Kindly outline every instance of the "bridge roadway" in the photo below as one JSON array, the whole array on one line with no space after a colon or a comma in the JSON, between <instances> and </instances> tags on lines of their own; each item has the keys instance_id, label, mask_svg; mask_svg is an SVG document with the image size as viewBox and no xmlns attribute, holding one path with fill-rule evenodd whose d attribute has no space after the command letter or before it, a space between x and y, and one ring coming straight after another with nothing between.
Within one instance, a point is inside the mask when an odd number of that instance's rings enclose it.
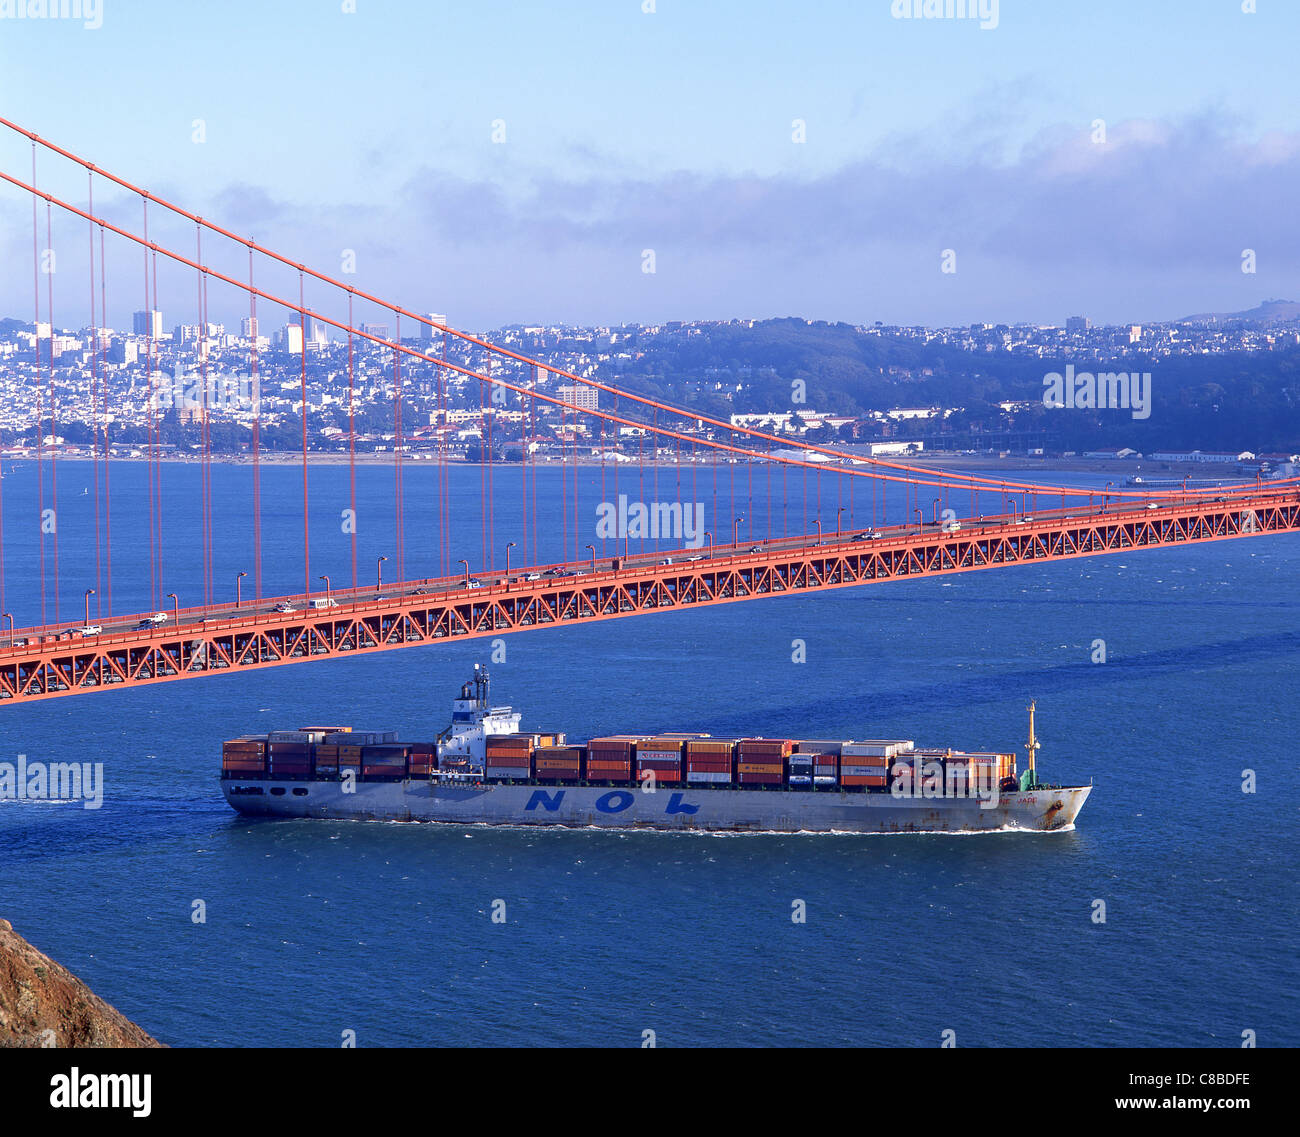
<instances>
[{"instance_id":1,"label":"bridge roadway","mask_svg":"<svg viewBox=\"0 0 1300 1137\"><path fill-rule=\"evenodd\" d=\"M0 705L24 702L403 647L839 587L1300 530L1300 489L1292 486L1215 497L1121 505L1099 510L1064 509L963 520L957 525L926 524L815 534L769 541L630 555L543 567L526 566L477 578L463 575L360 588L112 618L95 630L80 625L18 629L0 641Z\"/></svg>"}]
</instances>

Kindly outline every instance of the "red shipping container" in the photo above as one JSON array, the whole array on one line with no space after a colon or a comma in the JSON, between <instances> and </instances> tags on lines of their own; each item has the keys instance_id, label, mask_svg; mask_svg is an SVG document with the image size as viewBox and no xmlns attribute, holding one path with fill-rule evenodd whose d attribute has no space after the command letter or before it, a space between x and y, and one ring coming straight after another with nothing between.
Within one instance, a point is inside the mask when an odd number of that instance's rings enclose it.
<instances>
[{"instance_id":1,"label":"red shipping container","mask_svg":"<svg viewBox=\"0 0 1300 1137\"><path fill-rule=\"evenodd\" d=\"M364 777L401 777L406 775L406 764L399 765L388 763L377 763L369 764L362 765L362 773Z\"/></svg>"}]
</instances>

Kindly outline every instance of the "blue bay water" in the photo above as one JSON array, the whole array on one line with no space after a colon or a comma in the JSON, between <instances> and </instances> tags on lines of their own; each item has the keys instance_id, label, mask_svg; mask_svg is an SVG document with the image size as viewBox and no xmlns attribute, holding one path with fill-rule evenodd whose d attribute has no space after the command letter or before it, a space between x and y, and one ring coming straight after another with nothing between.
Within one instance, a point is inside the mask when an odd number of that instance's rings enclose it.
<instances>
[{"instance_id":1,"label":"blue bay water","mask_svg":"<svg viewBox=\"0 0 1300 1137\"><path fill-rule=\"evenodd\" d=\"M1293 675L1300 654L1299 537L1289 535L880 585L506 636L506 661L492 667L498 696L523 710L525 727L566 729L573 737L627 730L906 737L933 745L1009 749L1023 745L1028 699L1038 699L1042 770L1051 780L1096 782L1075 832L1047 835L820 837L624 834L239 819L222 802L215 777L223 737L332 718L429 737L446 724L449 698L490 645L482 640L0 709L0 756L105 762L104 808L0 802L0 915L157 1037L174 1045L335 1045L352 1029L360 1045L637 1044L652 1029L660 1045L936 1045L950 1028L960 1045L1237 1046L1248 1029L1266 1046L1298 1044L1294 828L1299 801ZM301 581L294 470L265 470L267 581ZM19 469L4 480L8 608L30 614L36 577L19 552L32 487ZM219 574L246 568L244 469L218 468ZM123 506L115 548L115 607L145 608L140 518ZM349 550L327 544L346 470L313 471L320 572L346 573ZM176 506L168 555L169 590L197 591L200 557L184 544L184 509ZM89 562L77 553L75 516L63 529L64 617L78 620ZM407 556L437 569L426 503L408 526ZM361 470L359 498L383 510L392 472ZM515 488L500 474L497 525L507 526ZM467 511L479 482L467 469L453 488ZM363 537L369 568L385 548L378 524ZM428 502L424 471L407 481L407 502ZM184 498L197 469L165 473ZM466 512L462 536L477 547L480 523ZM1258 793L1241 792L1244 769L1256 771ZM807 923L791 922L793 901L806 902ZM806 643L807 663L792 663L792 641ZM507 923L492 923L493 901L505 900ZM206 924L190 921L193 901L206 903ZM548 513L541 542L562 529ZM144 475L124 465L121 486ZM1090 662L1100 638L1108 661Z\"/></svg>"}]
</instances>

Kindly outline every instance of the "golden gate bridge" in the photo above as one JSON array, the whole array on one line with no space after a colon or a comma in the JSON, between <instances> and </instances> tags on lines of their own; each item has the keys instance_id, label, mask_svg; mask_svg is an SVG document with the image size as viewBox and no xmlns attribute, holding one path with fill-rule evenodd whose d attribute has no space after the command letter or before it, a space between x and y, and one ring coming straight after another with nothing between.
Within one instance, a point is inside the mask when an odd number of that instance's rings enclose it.
<instances>
[{"instance_id":1,"label":"golden gate bridge","mask_svg":"<svg viewBox=\"0 0 1300 1137\"><path fill-rule=\"evenodd\" d=\"M0 127L31 146L31 174L0 170L0 179L31 198L35 349L35 514L9 523L36 536L41 619L19 625L5 602L4 491L0 481L0 702L9 704L398 648L873 583L1300 530L1300 479L1261 481L1200 491L1047 485L926 468L803 441L729 422L542 362L358 289L180 207L1 117ZM247 570L239 573L234 601L218 601L215 579L221 533L214 524L212 427L225 410L212 400L206 350L200 347L197 420L200 491L196 522L201 550L201 603L184 603L165 559L163 421L154 392L167 377L150 316L144 364L149 398L143 497L114 497L107 339L110 241L114 257L113 296L141 297L147 314L158 310L159 279L190 276L196 320L206 335L211 290L240 296L255 329L259 311L285 312L299 323L298 404L302 589L268 595L263 586L263 432L261 398L250 405ZM357 516L357 397L367 377L357 358L367 344L391 355L394 580L359 581L356 527L343 557L315 563L351 581L337 588L312 560L308 321L346 336L348 502ZM94 521L82 538L93 546L94 585L80 589L75 621L65 619L58 525L59 425L70 413L54 368L55 302L90 306L89 397ZM477 387L482 433L478 500L467 504L451 491L449 472L459 459L443 430L435 433L433 499L412 506L434 526L436 559L422 576L407 564L406 447L413 435L410 376L431 367L435 382L421 405L445 425L455 385ZM579 490L580 471L607 503L631 493L662 506L660 475L668 469L675 497L706 505L707 541L647 548L644 536L598 532ZM121 612L113 605L114 514L148 515L148 611ZM40 270L54 254L57 210L60 240L85 242L87 277L74 294L55 293L56 272ZM85 194L54 190L50 161L85 178ZM495 429L493 408L516 407L517 437ZM140 279L123 286L116 274L127 251L139 256ZM255 390L262 364L255 330L247 361ZM193 247L159 241L159 230L193 233ZM95 208L96 187L117 195L111 208ZM495 502L509 493L512 515L498 522ZM392 339L372 322L376 311L395 323ZM508 444L519 457L505 468L498 461ZM126 219L129 199L139 203L139 221ZM47 323L50 340L42 358L40 328Z\"/></svg>"}]
</instances>

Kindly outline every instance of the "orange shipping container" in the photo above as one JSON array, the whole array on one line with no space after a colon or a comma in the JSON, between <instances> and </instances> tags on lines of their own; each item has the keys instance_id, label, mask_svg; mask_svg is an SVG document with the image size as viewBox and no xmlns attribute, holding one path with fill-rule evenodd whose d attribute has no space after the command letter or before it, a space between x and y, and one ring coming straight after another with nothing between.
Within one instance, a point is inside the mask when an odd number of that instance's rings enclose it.
<instances>
[{"instance_id":1,"label":"orange shipping container","mask_svg":"<svg viewBox=\"0 0 1300 1137\"><path fill-rule=\"evenodd\" d=\"M783 772L783 765L778 763L739 762L737 771L742 774L779 774Z\"/></svg>"}]
</instances>

